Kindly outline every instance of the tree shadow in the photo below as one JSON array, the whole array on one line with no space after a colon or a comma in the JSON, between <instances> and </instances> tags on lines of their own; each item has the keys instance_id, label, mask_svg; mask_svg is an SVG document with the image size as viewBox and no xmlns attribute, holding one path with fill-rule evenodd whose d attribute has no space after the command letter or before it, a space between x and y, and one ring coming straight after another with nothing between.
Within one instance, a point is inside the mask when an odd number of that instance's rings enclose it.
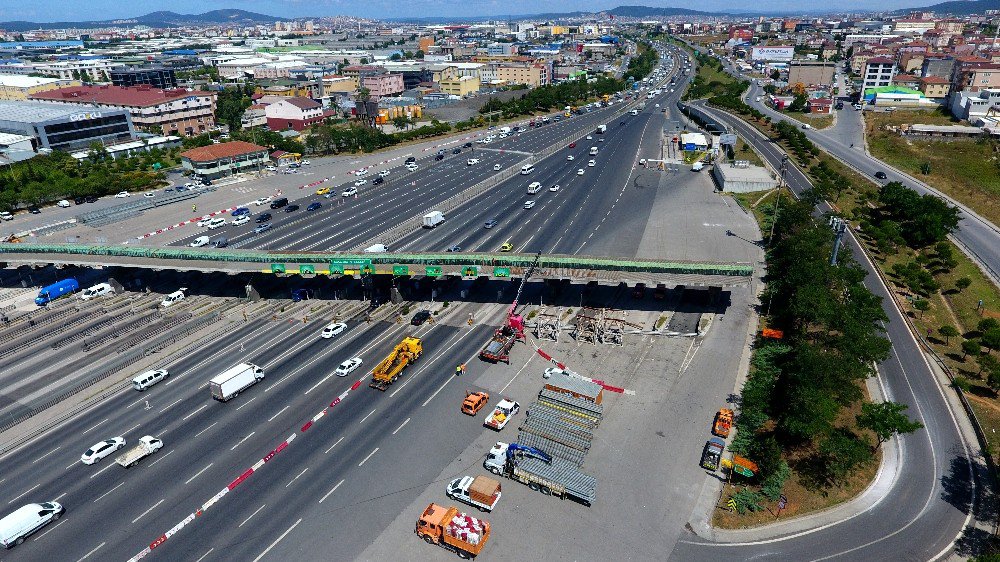
<instances>
[{"instance_id":1,"label":"tree shadow","mask_svg":"<svg viewBox=\"0 0 1000 562\"><path fill-rule=\"evenodd\" d=\"M963 513L972 513L975 521L981 522L979 527L972 525L966 527L955 543L955 552L963 557L971 557L998 552L998 545L989 528L983 528L995 521L998 513L996 488L986 465L978 456L970 460L961 453L953 451L954 456L950 464L950 470L942 478L942 498ZM974 498L970 481L970 468L973 472L978 493Z\"/></svg>"},{"instance_id":2,"label":"tree shadow","mask_svg":"<svg viewBox=\"0 0 1000 562\"><path fill-rule=\"evenodd\" d=\"M970 461L962 455L956 455L951 459L949 469L941 476L942 491L941 495L942 499L966 515L971 512L973 505L972 483L970 481Z\"/></svg>"},{"instance_id":3,"label":"tree shadow","mask_svg":"<svg viewBox=\"0 0 1000 562\"><path fill-rule=\"evenodd\" d=\"M974 385L969 388L969 393L984 398L988 398L992 399L997 397L997 393L990 389L982 386Z\"/></svg>"}]
</instances>

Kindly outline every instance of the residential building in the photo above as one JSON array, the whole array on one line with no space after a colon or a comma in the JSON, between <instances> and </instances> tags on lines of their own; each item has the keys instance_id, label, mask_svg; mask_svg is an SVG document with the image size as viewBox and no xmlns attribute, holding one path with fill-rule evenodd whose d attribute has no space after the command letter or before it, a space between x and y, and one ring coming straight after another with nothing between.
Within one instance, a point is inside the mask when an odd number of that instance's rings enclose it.
<instances>
[{"instance_id":1,"label":"residential building","mask_svg":"<svg viewBox=\"0 0 1000 562\"><path fill-rule=\"evenodd\" d=\"M86 80L110 82L110 72L125 67L123 63L102 59L88 59L86 60L74 60L40 64L34 64L32 72L60 78L66 80Z\"/></svg>"},{"instance_id":2,"label":"residential building","mask_svg":"<svg viewBox=\"0 0 1000 562\"><path fill-rule=\"evenodd\" d=\"M215 179L244 171L256 170L270 163L268 149L262 146L242 141L232 141L191 149L180 154L182 165L185 169L208 179Z\"/></svg>"},{"instance_id":3,"label":"residential building","mask_svg":"<svg viewBox=\"0 0 1000 562\"><path fill-rule=\"evenodd\" d=\"M34 151L42 149L69 151L85 148L93 142L108 144L132 140L135 132L129 111L123 109L89 104L86 108L75 105L34 101L0 101L0 132L30 137Z\"/></svg>"},{"instance_id":4,"label":"residential building","mask_svg":"<svg viewBox=\"0 0 1000 562\"><path fill-rule=\"evenodd\" d=\"M952 75L954 66L956 61L952 56L925 56L921 68L920 75L923 77L938 77L950 80Z\"/></svg>"},{"instance_id":5,"label":"residential building","mask_svg":"<svg viewBox=\"0 0 1000 562\"><path fill-rule=\"evenodd\" d=\"M78 86L82 83L77 80L67 80L59 78L37 77L22 75L6 75L0 74L0 100L26 100L33 94L40 92L71 86Z\"/></svg>"},{"instance_id":6,"label":"residential building","mask_svg":"<svg viewBox=\"0 0 1000 562\"><path fill-rule=\"evenodd\" d=\"M892 84L892 79L895 69L895 63L892 58L884 57L875 57L868 60L865 64L864 71L862 75L863 80L861 89L862 95L870 88L875 88L888 86Z\"/></svg>"},{"instance_id":7,"label":"residential building","mask_svg":"<svg viewBox=\"0 0 1000 562\"><path fill-rule=\"evenodd\" d=\"M949 98L950 104L950 110L953 116L960 119L972 121L976 118L1000 112L1000 89L984 89L976 92L966 91L955 92L953 89Z\"/></svg>"},{"instance_id":8,"label":"residential building","mask_svg":"<svg viewBox=\"0 0 1000 562\"><path fill-rule=\"evenodd\" d=\"M322 105L312 99L300 97L293 97L269 104L264 109L267 125L272 131L280 131L290 129L297 131L301 131L323 120L324 116Z\"/></svg>"},{"instance_id":9,"label":"residential building","mask_svg":"<svg viewBox=\"0 0 1000 562\"><path fill-rule=\"evenodd\" d=\"M487 54L492 55L509 55L516 54L516 49L514 49L512 43L492 43L487 46Z\"/></svg>"},{"instance_id":10,"label":"residential building","mask_svg":"<svg viewBox=\"0 0 1000 562\"><path fill-rule=\"evenodd\" d=\"M310 66L304 61L294 61L288 60L286 61L277 61L265 63L252 69L252 74L256 80L287 78L291 75L292 71L300 70Z\"/></svg>"},{"instance_id":11,"label":"residential building","mask_svg":"<svg viewBox=\"0 0 1000 562\"><path fill-rule=\"evenodd\" d=\"M440 91L446 94L464 97L478 92L481 86L479 77L469 76L460 76L447 80L443 80L439 82Z\"/></svg>"},{"instance_id":12,"label":"residential building","mask_svg":"<svg viewBox=\"0 0 1000 562\"><path fill-rule=\"evenodd\" d=\"M937 76L927 76L920 79L920 83L919 88L926 98L933 99L942 99L947 97L950 91L950 83L948 79Z\"/></svg>"},{"instance_id":13,"label":"residential building","mask_svg":"<svg viewBox=\"0 0 1000 562\"><path fill-rule=\"evenodd\" d=\"M361 87L368 89L372 97L375 98L398 95L404 91L404 82L402 74L392 73L386 73L384 74L376 74L364 76L361 80Z\"/></svg>"},{"instance_id":14,"label":"residential building","mask_svg":"<svg viewBox=\"0 0 1000 562\"><path fill-rule=\"evenodd\" d=\"M918 35L935 28L936 23L934 20L916 19L900 19L893 22L893 32L899 34L913 34Z\"/></svg>"},{"instance_id":15,"label":"residential building","mask_svg":"<svg viewBox=\"0 0 1000 562\"><path fill-rule=\"evenodd\" d=\"M243 58L231 58L216 65L219 73L220 77L231 79L243 79L254 74L255 69L273 61L269 58L253 57L247 57Z\"/></svg>"},{"instance_id":16,"label":"residential building","mask_svg":"<svg viewBox=\"0 0 1000 562\"><path fill-rule=\"evenodd\" d=\"M985 89L995 89L1000 88L1000 63L995 63L979 57L958 57L950 80L952 92L967 91L974 92Z\"/></svg>"},{"instance_id":17,"label":"residential building","mask_svg":"<svg viewBox=\"0 0 1000 562\"><path fill-rule=\"evenodd\" d=\"M892 82L893 85L915 89L920 88L921 78L917 76L905 74L898 74L893 77Z\"/></svg>"},{"instance_id":18,"label":"residential building","mask_svg":"<svg viewBox=\"0 0 1000 562\"><path fill-rule=\"evenodd\" d=\"M166 89L177 88L177 82L174 70L170 68L162 67L129 67L127 68L115 69L110 72L110 77L112 85L125 87L141 85L145 84L155 88Z\"/></svg>"},{"instance_id":19,"label":"residential building","mask_svg":"<svg viewBox=\"0 0 1000 562\"><path fill-rule=\"evenodd\" d=\"M180 89L166 90L156 89L146 85L130 87L85 85L74 87L63 88L32 94L31 99L82 105L101 105L126 109L131 115L135 128L154 129L165 135L191 136L203 133L214 127L215 93Z\"/></svg>"},{"instance_id":20,"label":"residential building","mask_svg":"<svg viewBox=\"0 0 1000 562\"><path fill-rule=\"evenodd\" d=\"M788 84L795 84L800 83L807 86L814 85L832 85L834 75L836 68L836 64L829 62L798 60L793 60L789 62L788 73Z\"/></svg>"},{"instance_id":21,"label":"residential building","mask_svg":"<svg viewBox=\"0 0 1000 562\"><path fill-rule=\"evenodd\" d=\"M266 111L265 113L266 104L253 104L245 110L241 118L241 127L245 129L267 125Z\"/></svg>"},{"instance_id":22,"label":"residential building","mask_svg":"<svg viewBox=\"0 0 1000 562\"><path fill-rule=\"evenodd\" d=\"M808 99L806 106L807 112L813 114L830 114L833 106L833 100L829 98Z\"/></svg>"},{"instance_id":23,"label":"residential building","mask_svg":"<svg viewBox=\"0 0 1000 562\"><path fill-rule=\"evenodd\" d=\"M532 64L530 65L500 65L496 67L496 76L497 80L508 84L522 84L532 87L538 87L549 83L549 76L546 66L542 64Z\"/></svg>"}]
</instances>

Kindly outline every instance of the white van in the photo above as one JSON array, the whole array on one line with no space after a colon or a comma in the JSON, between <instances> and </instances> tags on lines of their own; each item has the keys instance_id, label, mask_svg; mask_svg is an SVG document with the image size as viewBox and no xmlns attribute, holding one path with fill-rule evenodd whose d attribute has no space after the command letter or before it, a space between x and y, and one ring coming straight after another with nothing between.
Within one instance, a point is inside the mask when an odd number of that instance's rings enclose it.
<instances>
[{"instance_id":1,"label":"white van","mask_svg":"<svg viewBox=\"0 0 1000 562\"><path fill-rule=\"evenodd\" d=\"M210 243L210 238L207 236L200 236L193 240L189 245L191 247L196 247L194 248L206 246Z\"/></svg>"},{"instance_id":2,"label":"white van","mask_svg":"<svg viewBox=\"0 0 1000 562\"><path fill-rule=\"evenodd\" d=\"M534 166L530 164L526 165L524 165L521 169L520 174L525 175L527 175L534 171Z\"/></svg>"},{"instance_id":3,"label":"white van","mask_svg":"<svg viewBox=\"0 0 1000 562\"><path fill-rule=\"evenodd\" d=\"M184 299L185 295L184 292L188 289L184 288L180 288L180 289L176 291L165 296L161 302L161 306L168 307L177 302Z\"/></svg>"},{"instance_id":4,"label":"white van","mask_svg":"<svg viewBox=\"0 0 1000 562\"><path fill-rule=\"evenodd\" d=\"M389 251L387 246L383 244L375 244L364 249L364 253L384 253Z\"/></svg>"},{"instance_id":5,"label":"white van","mask_svg":"<svg viewBox=\"0 0 1000 562\"><path fill-rule=\"evenodd\" d=\"M227 222L225 218L217 217L211 219L206 225L208 229L216 229L224 226Z\"/></svg>"},{"instance_id":6,"label":"white van","mask_svg":"<svg viewBox=\"0 0 1000 562\"><path fill-rule=\"evenodd\" d=\"M85 301L100 296L108 295L113 293L113 289L109 283L101 283L84 290L80 295L81 300Z\"/></svg>"},{"instance_id":7,"label":"white van","mask_svg":"<svg viewBox=\"0 0 1000 562\"><path fill-rule=\"evenodd\" d=\"M589 153L591 155L597 155L599 151L598 147L595 146L590 148Z\"/></svg>"},{"instance_id":8,"label":"white van","mask_svg":"<svg viewBox=\"0 0 1000 562\"><path fill-rule=\"evenodd\" d=\"M527 192L529 194L536 194L540 192L542 187L540 183L536 181L529 184Z\"/></svg>"},{"instance_id":9,"label":"white van","mask_svg":"<svg viewBox=\"0 0 1000 562\"><path fill-rule=\"evenodd\" d=\"M46 502L39 504L29 504L0 519L0 544L9 549L24 542L25 538L52 521L58 520L65 510L61 505L55 502Z\"/></svg>"},{"instance_id":10,"label":"white van","mask_svg":"<svg viewBox=\"0 0 1000 562\"><path fill-rule=\"evenodd\" d=\"M160 382L170 375L166 369L158 369L145 372L137 376L132 379L133 388L136 390L141 392Z\"/></svg>"}]
</instances>

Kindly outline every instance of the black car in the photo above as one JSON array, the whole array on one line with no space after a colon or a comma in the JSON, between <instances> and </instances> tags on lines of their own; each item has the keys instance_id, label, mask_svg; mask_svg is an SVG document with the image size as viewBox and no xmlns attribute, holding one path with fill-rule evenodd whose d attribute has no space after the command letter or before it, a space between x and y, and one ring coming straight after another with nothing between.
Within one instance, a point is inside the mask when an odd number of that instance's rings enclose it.
<instances>
[{"instance_id":1,"label":"black car","mask_svg":"<svg viewBox=\"0 0 1000 562\"><path fill-rule=\"evenodd\" d=\"M462 146L465 148L470 148L473 146L472 142L467 142Z\"/></svg>"},{"instance_id":2,"label":"black car","mask_svg":"<svg viewBox=\"0 0 1000 562\"><path fill-rule=\"evenodd\" d=\"M411 156L407 158L406 159L404 163L409 164L407 163L415 162L416 160L416 158L412 156Z\"/></svg>"},{"instance_id":3,"label":"black car","mask_svg":"<svg viewBox=\"0 0 1000 562\"><path fill-rule=\"evenodd\" d=\"M314 211L319 209L322 207L322 203L317 201L312 203L307 207L307 211Z\"/></svg>"},{"instance_id":4,"label":"black car","mask_svg":"<svg viewBox=\"0 0 1000 562\"><path fill-rule=\"evenodd\" d=\"M372 179L372 184L374 185L378 185L384 183L384 177L380 176L376 177Z\"/></svg>"},{"instance_id":5,"label":"black car","mask_svg":"<svg viewBox=\"0 0 1000 562\"><path fill-rule=\"evenodd\" d=\"M444 155L439 153L440 154L436 154L434 159L437 161L443 160L444 159Z\"/></svg>"},{"instance_id":6,"label":"black car","mask_svg":"<svg viewBox=\"0 0 1000 562\"><path fill-rule=\"evenodd\" d=\"M283 197L272 201L269 208L273 209L277 209L288 205L288 199Z\"/></svg>"},{"instance_id":7,"label":"black car","mask_svg":"<svg viewBox=\"0 0 1000 562\"><path fill-rule=\"evenodd\" d=\"M266 213L261 213L255 220L256 223L263 223L268 221L272 219L272 215L270 213L264 212Z\"/></svg>"},{"instance_id":8,"label":"black car","mask_svg":"<svg viewBox=\"0 0 1000 562\"><path fill-rule=\"evenodd\" d=\"M85 202L88 203L93 203L97 202L98 198L95 196L86 196L85 198Z\"/></svg>"},{"instance_id":9,"label":"black car","mask_svg":"<svg viewBox=\"0 0 1000 562\"><path fill-rule=\"evenodd\" d=\"M292 212L296 211L300 208L299 205L294 204L286 206L285 208L285 212Z\"/></svg>"},{"instance_id":10,"label":"black car","mask_svg":"<svg viewBox=\"0 0 1000 562\"><path fill-rule=\"evenodd\" d=\"M41 213L40 209L36 206L29 206L27 210L32 214L39 214Z\"/></svg>"},{"instance_id":11,"label":"black car","mask_svg":"<svg viewBox=\"0 0 1000 562\"><path fill-rule=\"evenodd\" d=\"M881 179L887 179L887 175L883 171L879 171L874 174L874 178Z\"/></svg>"},{"instance_id":12,"label":"black car","mask_svg":"<svg viewBox=\"0 0 1000 562\"><path fill-rule=\"evenodd\" d=\"M86 203L86 198L84 197L75 197L73 202L77 205L82 205L80 204Z\"/></svg>"},{"instance_id":13,"label":"black car","mask_svg":"<svg viewBox=\"0 0 1000 562\"><path fill-rule=\"evenodd\" d=\"M452 150L452 154L460 154L461 152L461 148L457 147Z\"/></svg>"},{"instance_id":14,"label":"black car","mask_svg":"<svg viewBox=\"0 0 1000 562\"><path fill-rule=\"evenodd\" d=\"M416 313L411 320L411 325L417 326L421 325L431 318L431 313L426 310L421 310Z\"/></svg>"}]
</instances>

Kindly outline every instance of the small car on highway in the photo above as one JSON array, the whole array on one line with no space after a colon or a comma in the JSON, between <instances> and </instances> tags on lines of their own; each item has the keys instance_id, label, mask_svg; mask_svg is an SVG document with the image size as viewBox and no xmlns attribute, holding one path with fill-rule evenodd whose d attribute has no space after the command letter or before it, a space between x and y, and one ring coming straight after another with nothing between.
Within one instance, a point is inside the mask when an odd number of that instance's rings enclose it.
<instances>
[{"instance_id":1,"label":"small car on highway","mask_svg":"<svg viewBox=\"0 0 1000 562\"><path fill-rule=\"evenodd\" d=\"M555 184L549 188L549 191L552 192L557 192L560 190L560 186L559 184Z\"/></svg>"},{"instance_id":2,"label":"small car on highway","mask_svg":"<svg viewBox=\"0 0 1000 562\"><path fill-rule=\"evenodd\" d=\"M420 167L415 163L410 163L406 164L406 166L407 170L411 171L415 171Z\"/></svg>"},{"instance_id":3,"label":"small car on highway","mask_svg":"<svg viewBox=\"0 0 1000 562\"><path fill-rule=\"evenodd\" d=\"M536 205L536 201L532 200L526 201L523 207L525 209L531 209Z\"/></svg>"},{"instance_id":4,"label":"small car on highway","mask_svg":"<svg viewBox=\"0 0 1000 562\"><path fill-rule=\"evenodd\" d=\"M314 211L319 209L322 207L322 203L317 201L312 203L308 205L306 210L309 211Z\"/></svg>"},{"instance_id":5,"label":"small car on highway","mask_svg":"<svg viewBox=\"0 0 1000 562\"><path fill-rule=\"evenodd\" d=\"M245 207L241 207L236 209L231 213L232 218L233 217L238 217L244 215L249 215L251 211L247 208Z\"/></svg>"},{"instance_id":6,"label":"small car on highway","mask_svg":"<svg viewBox=\"0 0 1000 562\"><path fill-rule=\"evenodd\" d=\"M388 176L390 175L390 171L388 170L381 170L378 175L383 178Z\"/></svg>"},{"instance_id":7,"label":"small car on highway","mask_svg":"<svg viewBox=\"0 0 1000 562\"><path fill-rule=\"evenodd\" d=\"M571 142L568 146L568 148L576 148L577 144L575 142Z\"/></svg>"},{"instance_id":8,"label":"small car on highway","mask_svg":"<svg viewBox=\"0 0 1000 562\"><path fill-rule=\"evenodd\" d=\"M374 178L371 181L372 185L378 185L382 184L386 181L383 177L379 176Z\"/></svg>"},{"instance_id":9,"label":"small car on highway","mask_svg":"<svg viewBox=\"0 0 1000 562\"><path fill-rule=\"evenodd\" d=\"M493 166L494 171L500 171L502 168L501 164L498 163Z\"/></svg>"},{"instance_id":10,"label":"small car on highway","mask_svg":"<svg viewBox=\"0 0 1000 562\"><path fill-rule=\"evenodd\" d=\"M500 250L502 252L509 252L513 250L513 246L511 242L507 241L501 245Z\"/></svg>"},{"instance_id":11,"label":"small car on highway","mask_svg":"<svg viewBox=\"0 0 1000 562\"><path fill-rule=\"evenodd\" d=\"M428 321L431 317L431 313L426 310L420 310L412 317L411 321L411 325L418 326L423 324Z\"/></svg>"},{"instance_id":12,"label":"small car on highway","mask_svg":"<svg viewBox=\"0 0 1000 562\"><path fill-rule=\"evenodd\" d=\"M461 406L461 411L467 415L474 416L489 402L489 394L481 391L477 392L468 392Z\"/></svg>"},{"instance_id":13,"label":"small car on highway","mask_svg":"<svg viewBox=\"0 0 1000 562\"><path fill-rule=\"evenodd\" d=\"M593 136L591 135L587 135L586 140L593 140Z\"/></svg>"},{"instance_id":14,"label":"small car on highway","mask_svg":"<svg viewBox=\"0 0 1000 562\"><path fill-rule=\"evenodd\" d=\"M126 191L121 191L115 195L115 198L125 198L130 197L130 194Z\"/></svg>"},{"instance_id":15,"label":"small car on highway","mask_svg":"<svg viewBox=\"0 0 1000 562\"><path fill-rule=\"evenodd\" d=\"M201 236L194 239L189 245L191 247L203 247L208 245L211 239L207 236Z\"/></svg>"},{"instance_id":16,"label":"small car on highway","mask_svg":"<svg viewBox=\"0 0 1000 562\"><path fill-rule=\"evenodd\" d=\"M342 192L342 197L347 197L354 196L358 194L358 191L356 187L350 187Z\"/></svg>"},{"instance_id":17,"label":"small car on highway","mask_svg":"<svg viewBox=\"0 0 1000 562\"><path fill-rule=\"evenodd\" d=\"M151 198L155 197L155 193L153 192L145 192L143 195L144 198Z\"/></svg>"},{"instance_id":18,"label":"small car on highway","mask_svg":"<svg viewBox=\"0 0 1000 562\"><path fill-rule=\"evenodd\" d=\"M169 372L165 369L159 369L147 371L133 378L132 381L133 388L137 391L141 392L160 382L169 376Z\"/></svg>"},{"instance_id":19,"label":"small car on highway","mask_svg":"<svg viewBox=\"0 0 1000 562\"><path fill-rule=\"evenodd\" d=\"M356 358L349 359L343 362L339 365L335 371L335 375L342 377L347 375L357 369L362 363L362 359L358 357L354 357Z\"/></svg>"},{"instance_id":20,"label":"small car on highway","mask_svg":"<svg viewBox=\"0 0 1000 562\"><path fill-rule=\"evenodd\" d=\"M272 197L268 196L256 199L253 203L255 204L253 205L259 206L264 205L268 203L272 200Z\"/></svg>"},{"instance_id":21,"label":"small car on highway","mask_svg":"<svg viewBox=\"0 0 1000 562\"><path fill-rule=\"evenodd\" d=\"M567 155L567 161L574 161L575 159L576 158L572 155Z\"/></svg>"},{"instance_id":22,"label":"small car on highway","mask_svg":"<svg viewBox=\"0 0 1000 562\"><path fill-rule=\"evenodd\" d=\"M476 158L471 158L467 160L467 165L470 166L477 164L481 161L480 160Z\"/></svg>"},{"instance_id":23,"label":"small car on highway","mask_svg":"<svg viewBox=\"0 0 1000 562\"><path fill-rule=\"evenodd\" d=\"M497 225L498 224L498 220L494 218L489 220L484 223L484 228L487 229L491 229Z\"/></svg>"},{"instance_id":24,"label":"small car on highway","mask_svg":"<svg viewBox=\"0 0 1000 562\"><path fill-rule=\"evenodd\" d=\"M290 205L285 208L285 212L288 213L296 211L300 208L298 204L294 204Z\"/></svg>"},{"instance_id":25,"label":"small car on highway","mask_svg":"<svg viewBox=\"0 0 1000 562\"><path fill-rule=\"evenodd\" d=\"M706 443L702 453L700 465L705 469L713 471L718 470L725 447L725 442L721 439L717 437L713 437Z\"/></svg>"},{"instance_id":26,"label":"small car on highway","mask_svg":"<svg viewBox=\"0 0 1000 562\"><path fill-rule=\"evenodd\" d=\"M460 252L462 248L458 245L452 245L446 249L446 252Z\"/></svg>"},{"instance_id":27,"label":"small car on highway","mask_svg":"<svg viewBox=\"0 0 1000 562\"><path fill-rule=\"evenodd\" d=\"M881 179L887 179L887 174L883 171L879 171L874 174L874 178Z\"/></svg>"},{"instance_id":28,"label":"small car on highway","mask_svg":"<svg viewBox=\"0 0 1000 562\"><path fill-rule=\"evenodd\" d=\"M358 180L353 183L354 187L359 187L363 186L367 184L367 180L365 180L361 179L363 180Z\"/></svg>"},{"instance_id":29,"label":"small car on highway","mask_svg":"<svg viewBox=\"0 0 1000 562\"><path fill-rule=\"evenodd\" d=\"M265 223L258 226L254 229L254 233L259 234L264 232L270 229L272 225L269 223Z\"/></svg>"},{"instance_id":30,"label":"small car on highway","mask_svg":"<svg viewBox=\"0 0 1000 562\"><path fill-rule=\"evenodd\" d=\"M596 166L596 160L592 159L588 161L588 167L592 167Z\"/></svg>"},{"instance_id":31,"label":"small car on highway","mask_svg":"<svg viewBox=\"0 0 1000 562\"><path fill-rule=\"evenodd\" d=\"M258 215L258 216L255 220L256 223L263 223L268 221L272 219L272 215L269 213L265 212Z\"/></svg>"},{"instance_id":32,"label":"small car on highway","mask_svg":"<svg viewBox=\"0 0 1000 562\"><path fill-rule=\"evenodd\" d=\"M321 338L325 339L329 339L335 337L343 332L347 329L347 325L344 323L333 323L326 326L321 333Z\"/></svg>"},{"instance_id":33,"label":"small car on highway","mask_svg":"<svg viewBox=\"0 0 1000 562\"><path fill-rule=\"evenodd\" d=\"M240 226L246 224L250 222L250 215L241 215L233 220L232 223L233 226Z\"/></svg>"},{"instance_id":34,"label":"small car on highway","mask_svg":"<svg viewBox=\"0 0 1000 562\"><path fill-rule=\"evenodd\" d=\"M122 437L115 437L98 443L89 448L81 457L82 464L90 465L95 463L117 451L125 446L127 441Z\"/></svg>"},{"instance_id":35,"label":"small car on highway","mask_svg":"<svg viewBox=\"0 0 1000 562\"><path fill-rule=\"evenodd\" d=\"M461 148L457 147L452 150L452 154L460 154L461 152Z\"/></svg>"},{"instance_id":36,"label":"small car on highway","mask_svg":"<svg viewBox=\"0 0 1000 562\"><path fill-rule=\"evenodd\" d=\"M325 195L331 192L331 188L327 187L321 187L323 188L319 188L316 192L317 195Z\"/></svg>"},{"instance_id":37,"label":"small car on highway","mask_svg":"<svg viewBox=\"0 0 1000 562\"><path fill-rule=\"evenodd\" d=\"M542 187L540 182L535 181L528 185L527 194L536 194L540 192Z\"/></svg>"},{"instance_id":38,"label":"small car on highway","mask_svg":"<svg viewBox=\"0 0 1000 562\"><path fill-rule=\"evenodd\" d=\"M577 175L584 175L584 173L585 173L583 168L581 168L577 170Z\"/></svg>"}]
</instances>

